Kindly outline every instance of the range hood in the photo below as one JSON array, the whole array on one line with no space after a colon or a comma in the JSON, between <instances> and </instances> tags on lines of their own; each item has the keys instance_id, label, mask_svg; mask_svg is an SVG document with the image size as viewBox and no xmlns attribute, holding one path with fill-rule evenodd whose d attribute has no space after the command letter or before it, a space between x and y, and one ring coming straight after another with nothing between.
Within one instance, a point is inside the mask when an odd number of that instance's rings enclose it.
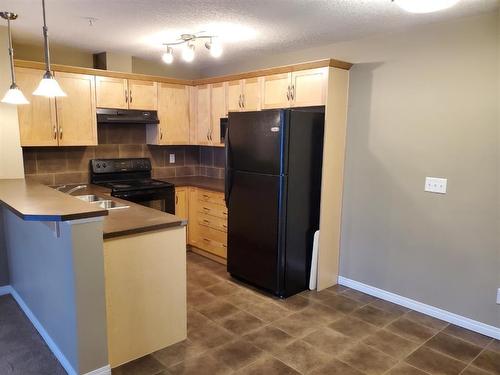
<instances>
[{"instance_id":1,"label":"range hood","mask_svg":"<svg viewBox=\"0 0 500 375\"><path fill-rule=\"evenodd\" d=\"M159 122L158 118L157 111L128 110L117 109L97 108L97 124L110 124L114 123L119 124L158 124Z\"/></svg>"}]
</instances>

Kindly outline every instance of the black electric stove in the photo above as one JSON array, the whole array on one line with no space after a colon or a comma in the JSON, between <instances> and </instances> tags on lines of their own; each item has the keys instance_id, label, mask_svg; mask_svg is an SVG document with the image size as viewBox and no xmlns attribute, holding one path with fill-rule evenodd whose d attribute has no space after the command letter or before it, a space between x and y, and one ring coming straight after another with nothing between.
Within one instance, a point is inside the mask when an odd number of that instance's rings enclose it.
<instances>
[{"instance_id":1,"label":"black electric stove","mask_svg":"<svg viewBox=\"0 0 500 375\"><path fill-rule=\"evenodd\" d=\"M175 188L173 184L167 182L156 180L151 178L151 161L147 158L126 158L122 159L94 159L90 161L90 171L91 183L110 188L112 196L134 202L149 207L158 209L165 212L175 214Z\"/></svg>"}]
</instances>

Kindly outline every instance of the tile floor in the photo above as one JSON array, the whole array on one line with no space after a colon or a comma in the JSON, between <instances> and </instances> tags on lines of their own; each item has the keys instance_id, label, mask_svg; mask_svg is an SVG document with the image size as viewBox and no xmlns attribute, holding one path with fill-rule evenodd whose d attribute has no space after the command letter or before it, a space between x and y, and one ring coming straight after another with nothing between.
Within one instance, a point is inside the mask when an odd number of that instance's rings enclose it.
<instances>
[{"instance_id":1,"label":"tile floor","mask_svg":"<svg viewBox=\"0 0 500 375\"><path fill-rule=\"evenodd\" d=\"M500 341L495 340L347 288L339 286L320 292L306 292L285 300L274 299L242 285L229 278L224 267L192 253L188 253L188 339L182 342L115 369L112 375L237 374L241 375L280 374L399 375L500 375Z\"/></svg>"}]
</instances>

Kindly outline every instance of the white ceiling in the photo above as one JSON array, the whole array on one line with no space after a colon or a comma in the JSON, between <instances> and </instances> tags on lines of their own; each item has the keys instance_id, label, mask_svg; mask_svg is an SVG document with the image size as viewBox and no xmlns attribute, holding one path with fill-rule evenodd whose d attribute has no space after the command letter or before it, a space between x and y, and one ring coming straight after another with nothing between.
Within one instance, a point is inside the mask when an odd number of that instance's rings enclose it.
<instances>
[{"instance_id":1,"label":"white ceiling","mask_svg":"<svg viewBox=\"0 0 500 375\"><path fill-rule=\"evenodd\" d=\"M162 50L161 42L170 40L183 32L189 33L203 31L219 34L224 42L225 49L223 59L227 61L241 59L258 54L278 53L294 48L299 49L324 44L355 39L379 33L398 30L422 24L491 11L498 7L499 0L462 0L454 8L431 14L418 15L406 13L389 0L158 0L46 0L48 28L52 44L72 46L92 52L108 51L128 54L148 59L159 59ZM0 0L0 10L17 12L20 18L13 23L13 38L20 42L41 42L41 0ZM201 68L216 63L200 45L194 64ZM84 17L93 17L98 19L92 27ZM176 64L186 64L177 59Z\"/></svg>"}]
</instances>

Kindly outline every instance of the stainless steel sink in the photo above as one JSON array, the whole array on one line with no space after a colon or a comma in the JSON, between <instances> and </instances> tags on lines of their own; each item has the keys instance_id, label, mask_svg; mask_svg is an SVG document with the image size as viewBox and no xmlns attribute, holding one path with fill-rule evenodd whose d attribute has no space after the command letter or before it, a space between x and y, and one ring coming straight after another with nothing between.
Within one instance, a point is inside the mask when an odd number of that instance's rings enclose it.
<instances>
[{"instance_id":1,"label":"stainless steel sink","mask_svg":"<svg viewBox=\"0 0 500 375\"><path fill-rule=\"evenodd\" d=\"M107 199L91 194L89 195L80 195L75 197L83 201L92 203L93 202L103 201Z\"/></svg>"},{"instance_id":2,"label":"stainless steel sink","mask_svg":"<svg viewBox=\"0 0 500 375\"><path fill-rule=\"evenodd\" d=\"M102 208L105 209L111 210L114 209L120 209L129 208L129 206L110 200L102 200L98 201L95 201L90 203L97 205Z\"/></svg>"}]
</instances>

